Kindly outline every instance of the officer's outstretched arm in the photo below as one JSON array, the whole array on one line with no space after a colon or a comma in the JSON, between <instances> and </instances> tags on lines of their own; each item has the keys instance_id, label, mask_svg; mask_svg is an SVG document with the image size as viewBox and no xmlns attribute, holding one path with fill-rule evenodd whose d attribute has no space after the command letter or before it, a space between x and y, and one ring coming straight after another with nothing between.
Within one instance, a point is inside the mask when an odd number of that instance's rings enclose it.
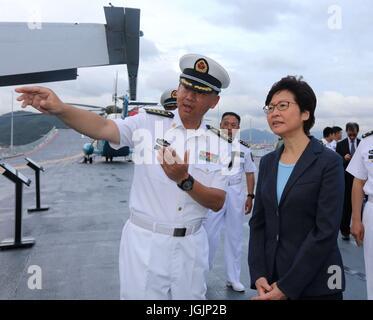
<instances>
[{"instance_id":1,"label":"officer's outstretched arm","mask_svg":"<svg viewBox=\"0 0 373 320\"><path fill-rule=\"evenodd\" d=\"M43 113L57 116L67 125L77 131L94 139L100 139L109 141L119 145L120 139L119 130L113 121L105 119L98 115L85 110L82 110L63 103L53 91L47 88L35 86L33 87L21 87L16 89L16 92L23 94L16 99L22 102L22 109L29 105Z\"/></svg>"}]
</instances>

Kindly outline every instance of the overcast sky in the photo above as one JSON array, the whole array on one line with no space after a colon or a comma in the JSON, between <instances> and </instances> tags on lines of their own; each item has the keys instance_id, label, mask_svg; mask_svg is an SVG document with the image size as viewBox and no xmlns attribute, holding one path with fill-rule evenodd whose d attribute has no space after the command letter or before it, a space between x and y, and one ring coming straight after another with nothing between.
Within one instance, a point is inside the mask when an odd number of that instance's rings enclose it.
<instances>
[{"instance_id":1,"label":"overcast sky","mask_svg":"<svg viewBox=\"0 0 373 320\"><path fill-rule=\"evenodd\" d=\"M121 1L111 0L113 6L123 6L141 9L141 29L144 33L141 43L140 66L138 80L138 100L158 101L163 90L169 87L177 87L179 74L178 61L184 53L200 53L214 58L226 68L231 78L231 86L222 93L219 108L209 112L209 117L216 118L224 111L235 111L243 117L242 128L248 128L251 119L253 128L268 129L262 109L266 95L274 82L287 75L302 75L315 91L318 98L315 130L321 130L328 125L338 125L344 128L345 122L354 121L360 123L362 132L373 129L373 23L373 2L369 0L344 1L312 0L295 1L289 0L159 0L155 1L147 0ZM22 22L34 19L50 22L106 23L103 8L110 1L92 0L0 0L0 22L16 21ZM105 106L111 104L115 71L119 71L119 88L122 94L128 88L126 66L79 69L79 80L47 84L64 100ZM0 92L0 114L11 111L11 87L1 87ZM17 102L14 110L21 110Z\"/></svg>"}]
</instances>

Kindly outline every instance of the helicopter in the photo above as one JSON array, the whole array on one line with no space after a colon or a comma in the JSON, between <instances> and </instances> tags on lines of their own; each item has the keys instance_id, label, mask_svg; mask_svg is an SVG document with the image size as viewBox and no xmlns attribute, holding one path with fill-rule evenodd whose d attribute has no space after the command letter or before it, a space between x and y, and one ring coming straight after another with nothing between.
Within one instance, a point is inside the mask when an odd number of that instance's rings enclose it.
<instances>
[{"instance_id":1,"label":"helicopter","mask_svg":"<svg viewBox=\"0 0 373 320\"><path fill-rule=\"evenodd\" d=\"M140 9L117 7L111 5L103 8L107 24L68 23L43 23L43 27L39 29L39 25L34 25L29 23L5 22L0 22L0 41L1 45L0 56L2 62L0 66L0 87L7 86L73 80L78 79L78 69L83 68L114 65L127 65L129 94L123 100L123 108L121 112L117 108L118 98L116 94L114 112L109 113L107 108L87 106L100 112L102 116L113 117L111 114L122 117L128 116L128 106L136 97L137 79L140 54L140 38L145 35L140 29ZM107 161L111 160L115 157L130 154L128 147L116 151L110 147L106 141L94 141L83 148L85 162L93 163L92 155L96 153L105 156ZM25 57L18 52L29 52ZM38 28L37 32L29 32L33 28ZM35 116L40 115L36 113L29 116ZM69 52L68 56L63 52Z\"/></svg>"}]
</instances>

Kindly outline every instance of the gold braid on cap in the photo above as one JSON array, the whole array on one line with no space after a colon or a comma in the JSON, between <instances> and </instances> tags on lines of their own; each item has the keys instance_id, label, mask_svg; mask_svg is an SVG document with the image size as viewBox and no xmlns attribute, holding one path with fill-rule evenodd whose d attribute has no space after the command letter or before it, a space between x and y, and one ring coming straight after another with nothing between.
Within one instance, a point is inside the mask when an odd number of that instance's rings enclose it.
<instances>
[{"instance_id":1,"label":"gold braid on cap","mask_svg":"<svg viewBox=\"0 0 373 320\"><path fill-rule=\"evenodd\" d=\"M188 81L183 78L182 79L181 77L180 82L183 84L187 86L192 87L199 90L208 92L212 92L213 90L212 88L208 87L203 87L196 85L192 85L194 84Z\"/></svg>"}]
</instances>

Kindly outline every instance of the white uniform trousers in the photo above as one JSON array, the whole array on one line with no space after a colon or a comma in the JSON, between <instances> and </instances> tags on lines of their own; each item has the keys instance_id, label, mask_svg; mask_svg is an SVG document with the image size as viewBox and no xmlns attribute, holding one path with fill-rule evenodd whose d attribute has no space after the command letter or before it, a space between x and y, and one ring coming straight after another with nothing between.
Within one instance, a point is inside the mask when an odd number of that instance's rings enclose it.
<instances>
[{"instance_id":1,"label":"white uniform trousers","mask_svg":"<svg viewBox=\"0 0 373 320\"><path fill-rule=\"evenodd\" d=\"M368 201L365 206L363 214L363 223L365 232L364 235L364 251L365 269L366 273L367 293L368 300L373 300L373 201Z\"/></svg>"},{"instance_id":2,"label":"white uniform trousers","mask_svg":"<svg viewBox=\"0 0 373 320\"><path fill-rule=\"evenodd\" d=\"M211 270L213 266L213 262L220 240L221 230L224 225L224 252L227 280L231 282L240 282L241 262L243 235L243 229L245 198L245 193L241 184L236 184L238 185L229 186L227 190L226 199L224 206L219 212L212 212L210 209L207 220L204 225L209 239L209 266Z\"/></svg>"},{"instance_id":3,"label":"white uniform trousers","mask_svg":"<svg viewBox=\"0 0 373 320\"><path fill-rule=\"evenodd\" d=\"M124 226L121 239L119 259L120 287L120 299L126 300L204 300L207 288L206 281L208 270L208 242L206 233L203 227L193 234L183 237L175 237L153 232L139 227L128 221Z\"/></svg>"}]
</instances>

